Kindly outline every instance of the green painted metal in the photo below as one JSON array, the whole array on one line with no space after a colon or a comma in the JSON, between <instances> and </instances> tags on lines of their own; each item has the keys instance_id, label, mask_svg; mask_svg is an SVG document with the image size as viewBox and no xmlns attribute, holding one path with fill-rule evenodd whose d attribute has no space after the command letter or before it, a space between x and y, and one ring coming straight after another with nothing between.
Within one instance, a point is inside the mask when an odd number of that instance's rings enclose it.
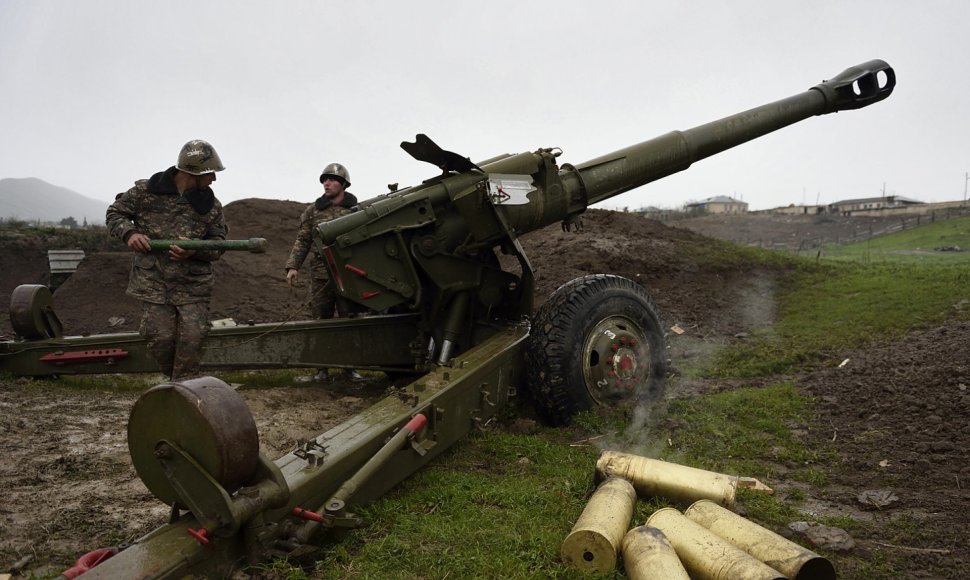
<instances>
[{"instance_id":1,"label":"green painted metal","mask_svg":"<svg viewBox=\"0 0 970 580\"><path fill-rule=\"evenodd\" d=\"M522 359L529 325L518 324L506 327L480 345L452 359L450 367L442 367L412 383L343 423L316 437L297 450L275 461L275 465L283 474L290 494L285 505L256 514L244 526L240 533L230 537L211 536L209 544L201 545L187 530L199 528L199 522L190 512L141 538L125 550L86 573L83 578L180 578L188 574L210 577L226 577L249 558L260 559L281 540L301 530L302 521L291 515L294 507L315 510L323 508L342 485L383 448L390 437L418 413L425 414L429 421L415 443L420 446L420 452L410 445L397 450L383 464L378 476L360 482L347 507L373 501L475 429L485 427L508 402L522 385L523 370Z\"/></svg>"},{"instance_id":2,"label":"green painted metal","mask_svg":"<svg viewBox=\"0 0 970 580\"><path fill-rule=\"evenodd\" d=\"M802 93L684 131L675 131L577 165L558 165L559 149L551 148L499 157L477 165L454 153L440 150L425 135L401 146L415 157L445 168L446 173L421 184L361 203L357 212L319 225L316 232L327 249L333 273L345 298L379 310L401 305L416 308L425 303L432 314L432 332L440 339L447 316L447 304L458 294L472 289L478 298L477 311L512 318L520 309L531 270L515 243L517 236L560 221L567 225L591 205L688 168L694 162L816 115L864 107L889 97L895 86L895 71L883 61L873 60L848 70ZM523 284L509 278L491 258L491 250L497 246L519 258L524 271ZM523 185L510 196L495 184L509 184L514 177Z\"/></svg>"},{"instance_id":3,"label":"green painted metal","mask_svg":"<svg viewBox=\"0 0 970 580\"><path fill-rule=\"evenodd\" d=\"M186 250L194 250L247 251L255 253L264 253L269 245L265 238L251 238L246 240L209 240L187 239L153 239L148 242L152 250L165 250L174 245Z\"/></svg>"},{"instance_id":4,"label":"green painted metal","mask_svg":"<svg viewBox=\"0 0 970 580\"><path fill-rule=\"evenodd\" d=\"M160 384L148 390L137 401L131 411L128 426L128 445L133 464L139 477L154 495L169 505L178 500L179 496L165 472L164 463L159 461L158 445L162 440L171 448L179 447L191 450L194 461L232 494L253 477L258 462L259 439L255 422L242 399L220 381L209 376L183 382Z\"/></svg>"},{"instance_id":5,"label":"green painted metal","mask_svg":"<svg viewBox=\"0 0 970 580\"><path fill-rule=\"evenodd\" d=\"M873 60L845 70L835 77L798 94L684 131L676 131L580 164L564 178L567 190L584 189L587 202L593 204L688 168L692 163L814 116L861 108L888 98L895 87L895 72L882 60Z\"/></svg>"},{"instance_id":6,"label":"green painted metal","mask_svg":"<svg viewBox=\"0 0 970 580\"><path fill-rule=\"evenodd\" d=\"M10 322L17 336L28 339L36 339L57 338L63 335L62 324L54 312L52 291L47 286L31 284L16 287L11 295Z\"/></svg>"},{"instance_id":7,"label":"green painted metal","mask_svg":"<svg viewBox=\"0 0 970 580\"><path fill-rule=\"evenodd\" d=\"M426 345L414 346L418 317L415 313L357 318L258 324L213 328L206 340L206 351L202 364L203 371L212 372L224 369L268 368L316 368L325 367L401 371L413 370ZM23 376L45 376L67 374L141 373L159 372L157 364L147 351L144 339L135 332L86 336L70 336L53 339L0 342L0 370Z\"/></svg>"},{"instance_id":8,"label":"green painted metal","mask_svg":"<svg viewBox=\"0 0 970 580\"><path fill-rule=\"evenodd\" d=\"M22 376L47 376L63 374L89 374L158 372L158 365L147 352L144 339L136 333L116 333L90 336L65 337L53 339L0 342L0 370Z\"/></svg>"}]
</instances>

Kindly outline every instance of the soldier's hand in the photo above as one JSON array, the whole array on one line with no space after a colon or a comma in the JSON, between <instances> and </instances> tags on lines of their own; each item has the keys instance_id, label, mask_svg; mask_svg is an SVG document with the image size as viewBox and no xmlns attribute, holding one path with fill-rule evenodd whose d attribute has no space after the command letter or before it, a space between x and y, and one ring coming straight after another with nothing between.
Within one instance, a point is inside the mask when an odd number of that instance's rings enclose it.
<instances>
[{"instance_id":1,"label":"soldier's hand","mask_svg":"<svg viewBox=\"0 0 970 580\"><path fill-rule=\"evenodd\" d=\"M286 279L289 286L293 286L293 285L297 278L298 274L298 270L292 268L287 270Z\"/></svg>"},{"instance_id":2,"label":"soldier's hand","mask_svg":"<svg viewBox=\"0 0 970 580\"><path fill-rule=\"evenodd\" d=\"M141 252L149 252L151 248L149 244L149 237L140 233L133 233L127 238L126 244L131 250Z\"/></svg>"},{"instance_id":3,"label":"soldier's hand","mask_svg":"<svg viewBox=\"0 0 970 580\"><path fill-rule=\"evenodd\" d=\"M171 260L176 261L182 261L186 260L190 258L196 254L196 250L184 249L176 245L169 246L169 256Z\"/></svg>"}]
</instances>

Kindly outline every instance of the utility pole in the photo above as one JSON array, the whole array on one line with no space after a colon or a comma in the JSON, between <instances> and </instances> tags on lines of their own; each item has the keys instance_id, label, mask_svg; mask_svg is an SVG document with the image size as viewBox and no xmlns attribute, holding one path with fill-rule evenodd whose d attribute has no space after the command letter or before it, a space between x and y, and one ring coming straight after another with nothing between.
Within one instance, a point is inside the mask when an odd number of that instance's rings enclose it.
<instances>
[{"instance_id":1,"label":"utility pole","mask_svg":"<svg viewBox=\"0 0 970 580\"><path fill-rule=\"evenodd\" d=\"M970 183L970 172L965 172L965 184L964 193L963 204L966 205L967 203L967 185L969 181Z\"/></svg>"}]
</instances>

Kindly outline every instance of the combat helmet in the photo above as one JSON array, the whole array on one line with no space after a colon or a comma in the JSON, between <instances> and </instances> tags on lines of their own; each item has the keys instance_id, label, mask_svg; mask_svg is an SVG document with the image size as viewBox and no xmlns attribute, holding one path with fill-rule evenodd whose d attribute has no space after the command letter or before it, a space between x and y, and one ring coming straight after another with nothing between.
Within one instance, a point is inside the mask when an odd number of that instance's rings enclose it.
<instances>
[{"instance_id":1,"label":"combat helmet","mask_svg":"<svg viewBox=\"0 0 970 580\"><path fill-rule=\"evenodd\" d=\"M225 169L218 154L209 142L197 139L187 142L182 148L179 155L176 168L187 173L194 175L201 175L221 171Z\"/></svg>"},{"instance_id":2,"label":"combat helmet","mask_svg":"<svg viewBox=\"0 0 970 580\"><path fill-rule=\"evenodd\" d=\"M348 187L351 185L349 172L343 164L335 163L331 163L325 167L320 176L320 183L324 183L325 179L328 177L336 178L340 180L344 183L344 187Z\"/></svg>"}]
</instances>

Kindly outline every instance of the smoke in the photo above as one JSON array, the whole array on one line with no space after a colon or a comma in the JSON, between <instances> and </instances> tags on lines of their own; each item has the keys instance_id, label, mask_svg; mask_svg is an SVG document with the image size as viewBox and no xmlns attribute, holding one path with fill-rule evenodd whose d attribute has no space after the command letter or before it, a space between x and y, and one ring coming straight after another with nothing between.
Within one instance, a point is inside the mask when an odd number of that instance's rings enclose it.
<instances>
[{"instance_id":1,"label":"smoke","mask_svg":"<svg viewBox=\"0 0 970 580\"><path fill-rule=\"evenodd\" d=\"M662 451L669 443L659 427L659 423L666 415L666 403L663 399L639 402L632 410L631 420L627 427L623 430L595 440L591 441L601 453L607 450L619 451L649 457L658 457Z\"/></svg>"}]
</instances>

